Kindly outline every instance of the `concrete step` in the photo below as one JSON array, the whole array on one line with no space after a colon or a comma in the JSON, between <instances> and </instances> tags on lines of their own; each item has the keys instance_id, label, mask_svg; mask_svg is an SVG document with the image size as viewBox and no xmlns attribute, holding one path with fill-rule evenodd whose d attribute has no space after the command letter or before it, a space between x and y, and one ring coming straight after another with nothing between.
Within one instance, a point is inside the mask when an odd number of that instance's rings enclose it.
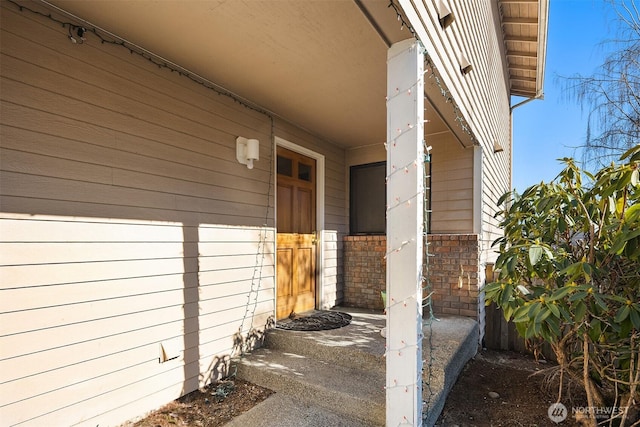
<instances>
[{"instance_id":1,"label":"concrete step","mask_svg":"<svg viewBox=\"0 0 640 427\"><path fill-rule=\"evenodd\" d=\"M316 406L340 415L346 419L360 420L367 425L384 425L385 419L385 369L376 369L345 366L303 355L296 352L285 352L266 348L262 348L235 362L238 368L237 377L287 395L304 404Z\"/></svg>"},{"instance_id":2,"label":"concrete step","mask_svg":"<svg viewBox=\"0 0 640 427\"><path fill-rule=\"evenodd\" d=\"M266 427L279 427L291 421L291 425L310 426L335 425L353 426L385 425L385 403L386 361L384 357L386 340L379 334L386 321L382 314L360 310L342 309L353 316L352 325L331 331L299 332L275 329L268 332L264 347L233 362L238 368L238 377L276 391L277 399L269 398L257 408L238 418L237 422ZM424 425L434 425L443 407L448 394L465 364L477 352L478 324L471 318L447 317L436 321L426 322L423 329L423 357L424 361L423 410ZM283 401L298 409L304 420L281 413ZM257 414L270 413L268 418ZM329 424L323 424L328 418L332 420Z\"/></svg>"},{"instance_id":3,"label":"concrete step","mask_svg":"<svg viewBox=\"0 0 640 427\"><path fill-rule=\"evenodd\" d=\"M385 370L385 339L379 334L386 322L383 313L349 309L348 313L352 316L352 323L345 327L332 330L307 332L276 329L270 330L265 337L264 347L283 352L291 352L342 366L357 366L362 369Z\"/></svg>"},{"instance_id":4,"label":"concrete step","mask_svg":"<svg viewBox=\"0 0 640 427\"><path fill-rule=\"evenodd\" d=\"M465 365L477 352L478 347L479 327L475 320L463 317L448 317L435 321L427 322L423 328L423 401L425 405L423 409L423 422L426 427L435 424L444 406L447 396Z\"/></svg>"}]
</instances>

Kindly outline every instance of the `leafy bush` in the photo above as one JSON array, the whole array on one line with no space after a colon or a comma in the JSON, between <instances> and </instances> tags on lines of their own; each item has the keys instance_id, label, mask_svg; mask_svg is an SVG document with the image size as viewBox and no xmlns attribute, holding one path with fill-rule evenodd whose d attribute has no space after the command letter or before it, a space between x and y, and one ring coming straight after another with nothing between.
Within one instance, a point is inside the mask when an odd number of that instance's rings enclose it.
<instances>
[{"instance_id":1,"label":"leafy bush","mask_svg":"<svg viewBox=\"0 0 640 427\"><path fill-rule=\"evenodd\" d=\"M519 334L528 339L542 339L551 345L563 373L583 383L590 408L606 405L633 406L640 402L640 179L640 144L621 156L621 165L613 164L592 175L580 169L572 159L562 159L566 166L553 182L535 185L525 190L522 195L507 192L498 203L507 207L498 213L505 235L493 244L499 247L499 256L496 262L497 280L485 288L487 305L494 301L502 309L506 320L515 322ZM621 425L629 421L624 414ZM590 422L595 425L593 415Z\"/></svg>"}]
</instances>

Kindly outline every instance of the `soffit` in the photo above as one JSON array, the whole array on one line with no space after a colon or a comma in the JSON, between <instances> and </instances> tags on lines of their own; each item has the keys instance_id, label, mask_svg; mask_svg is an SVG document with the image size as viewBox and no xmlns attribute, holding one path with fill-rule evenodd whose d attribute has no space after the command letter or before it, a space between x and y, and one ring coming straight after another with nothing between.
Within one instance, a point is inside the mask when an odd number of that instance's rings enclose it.
<instances>
[{"instance_id":1,"label":"soffit","mask_svg":"<svg viewBox=\"0 0 640 427\"><path fill-rule=\"evenodd\" d=\"M548 11L548 0L499 0L499 7L506 51L507 62L509 73L511 95L533 98L542 95L546 54Z\"/></svg>"}]
</instances>

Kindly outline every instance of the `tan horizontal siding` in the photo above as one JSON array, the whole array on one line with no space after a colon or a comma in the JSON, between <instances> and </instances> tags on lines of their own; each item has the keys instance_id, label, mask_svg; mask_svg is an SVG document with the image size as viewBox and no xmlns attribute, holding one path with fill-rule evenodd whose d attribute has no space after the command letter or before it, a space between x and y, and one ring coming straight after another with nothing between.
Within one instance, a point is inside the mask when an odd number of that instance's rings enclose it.
<instances>
[{"instance_id":1,"label":"tan horizontal siding","mask_svg":"<svg viewBox=\"0 0 640 427\"><path fill-rule=\"evenodd\" d=\"M67 242L45 243L5 243L0 242L0 265L10 266L44 264L75 263L84 263L98 261L122 261L183 258L184 247L182 243L115 242L102 243L94 242L85 242L70 246ZM224 244L214 243L198 243L199 248L209 255L200 259L200 270L232 268L249 264L255 261L255 254L249 252L256 250L254 245L247 243L243 244L239 242L225 242ZM228 252L237 248L238 252L230 259Z\"/></svg>"},{"instance_id":2,"label":"tan horizontal siding","mask_svg":"<svg viewBox=\"0 0 640 427\"><path fill-rule=\"evenodd\" d=\"M67 150L66 159L89 163L93 162L96 156L100 156L102 165L130 171L136 171L158 177L177 178L193 175L214 181L222 179L225 175L217 170L212 170L212 157L180 147L172 147L139 137L125 136L127 143L116 147L115 144L99 144L89 136L81 136L77 130L79 122L7 102L3 106L3 116L0 120L2 124L3 148L59 158L63 149ZM31 122L55 127L57 136L51 135L51 131L41 132L34 132L28 129L16 128L11 125L18 122L20 126L25 126L25 115ZM244 178L230 184L232 188L240 190L251 189L250 183L255 180L249 178ZM222 191L227 187L223 187L218 189ZM143 156L140 152L147 152Z\"/></svg>"},{"instance_id":3,"label":"tan horizontal siding","mask_svg":"<svg viewBox=\"0 0 640 427\"><path fill-rule=\"evenodd\" d=\"M183 242L181 246L192 248L199 257L125 261L125 268L114 265L122 261L94 261L96 254L102 252L107 260L114 251L97 249L101 246L113 246L112 242L82 242L82 231L88 238L94 229L113 232L110 237L137 229L135 236L153 235L156 239L165 232L164 240L151 243L157 247L168 246L175 251L177 235L173 229L182 227L150 224L153 234L142 224L124 224L72 221L7 220L2 222L1 235L15 243L2 243L4 248L13 245L20 250L2 257L2 264L11 263L2 269L3 286L11 288L3 293L0 318L0 370L13 373L14 378L7 377L0 386L0 396L11 396L0 410L3 419L12 424L33 418L32 423L57 423L71 408L64 408L64 402L75 402L70 396L83 396L89 401L126 385L157 380L163 385L172 384L174 376L183 372L181 368L158 367L158 342L177 339L183 343L181 353L195 352L204 366L225 351L232 352L234 335L240 327L263 324L272 313L274 290L274 266L265 264L260 272L261 279L259 289L251 290L255 281L255 261L260 230L202 227L198 237L206 242ZM39 242L31 224L55 231L57 223L77 241L64 243L78 261L62 263L46 258L47 249L63 243ZM16 273L14 269L30 267L23 262L30 255L29 246L37 253L45 255L44 263ZM39 277L62 277L79 283L57 285L50 282L41 285ZM155 274L150 277L109 277L109 270L134 276L137 271ZM255 297L256 307L247 310L247 294ZM234 255L225 255L221 247L236 245ZM193 379L197 381L202 371L214 377L220 373L194 370ZM52 241L67 234L52 232L48 237ZM190 362L181 356L180 360L166 363L180 364ZM92 245L94 251L83 250Z\"/></svg>"},{"instance_id":4,"label":"tan horizontal siding","mask_svg":"<svg viewBox=\"0 0 640 427\"><path fill-rule=\"evenodd\" d=\"M127 402L126 395L135 396L142 396L154 392L148 386L160 386L160 378L163 384L169 384L181 387L183 371L179 366L171 368L164 365L159 365L156 361L150 360L135 367L114 372L99 378L100 392L94 395L97 385L93 382L81 382L70 386L63 390L58 390L26 400L14 403L11 406L17 416L12 413L3 413L3 420L9 424L18 423L26 425L68 425L70 419L79 422L78 417L82 420L89 418L94 414L105 411L115 405L119 406ZM82 401L68 399L69 393L74 396L82 396ZM133 373L143 371L149 372L148 376L137 376Z\"/></svg>"},{"instance_id":5,"label":"tan horizontal siding","mask_svg":"<svg viewBox=\"0 0 640 427\"><path fill-rule=\"evenodd\" d=\"M3 228L2 241L19 243L24 242L86 242L87 236L91 236L90 243L105 242L115 242L125 239L130 242L182 242L184 238L184 232L181 225L164 222L150 222L144 223L140 221L116 222L104 219L82 218L71 218L67 221L63 221L57 216L41 216L37 221L30 218L12 218L10 214L4 212L0 217L3 221ZM26 226L25 221L29 222Z\"/></svg>"},{"instance_id":6,"label":"tan horizontal siding","mask_svg":"<svg viewBox=\"0 0 640 427\"><path fill-rule=\"evenodd\" d=\"M0 362L3 373L3 384L27 378L35 378L62 369L74 369L75 366L102 360L104 358L145 347L153 346L149 354L157 356L157 344L163 340L182 339L183 319L166 322L153 321L147 314L133 314L95 322L74 328L79 337L65 336L71 327L61 327L56 330L59 339L50 341L51 331L35 331L29 334L3 338L3 341L18 347L13 353L8 352ZM211 327L226 323L230 319L240 319L245 313L247 307L243 305L201 315L202 324ZM182 312L182 307L173 307L157 309L153 314L159 319L178 318ZM257 314L263 316L270 313L268 303L260 303L256 310ZM93 329L94 334L90 339L78 340L85 329L81 328L86 328L87 335ZM25 390L30 393L39 389L18 388L13 384L12 391L16 393ZM35 347L34 341L50 342L51 346L41 345ZM108 363L100 369L113 369ZM93 354L100 354L96 358L86 357ZM225 343L230 347L230 342Z\"/></svg>"},{"instance_id":7,"label":"tan horizontal siding","mask_svg":"<svg viewBox=\"0 0 640 427\"><path fill-rule=\"evenodd\" d=\"M195 280L197 273L182 273L178 274L157 275L146 277L127 278L111 280L106 283L102 281L64 284L47 284L48 290L44 293L40 286L33 286L29 288L18 288L2 289L2 296L11 303L2 304L3 311L10 312L17 310L30 310L48 306L62 306L96 300L112 299L115 303L120 298L138 295L145 295L160 292L166 292L181 288L184 280ZM74 245L66 244L66 248L73 249ZM39 245L30 244L36 251Z\"/></svg>"},{"instance_id":8,"label":"tan horizontal siding","mask_svg":"<svg viewBox=\"0 0 640 427\"><path fill-rule=\"evenodd\" d=\"M473 183L477 188L482 185L482 196L480 214L481 231L480 242L484 251L482 261L486 261L490 248L490 242L502 233L493 217L496 202L502 193L509 189L511 173L511 119L507 67L499 14L496 3L483 0L455 1L447 2L456 19L445 30L440 26L437 13L437 0L430 0L422 2L412 2L401 0L401 4L407 11L409 17L419 17L412 21L422 38L428 53L441 76L442 83L446 86L447 92L459 109L457 114L466 121L482 150L482 182ZM466 75L461 74L459 64L459 56L462 52L474 68ZM468 232L473 231L473 223L466 224L458 223L458 227L448 227L439 231L464 229ZM432 227L442 227L446 220L438 217L439 213L434 210ZM504 152L494 153L493 147L496 142L503 147ZM440 159L434 149L434 168ZM438 176L434 173L434 191L436 191ZM468 163L469 170L473 170L473 160ZM473 205L473 198L469 197L470 209ZM434 194L434 201L443 194ZM456 170L454 165L445 170ZM452 126L460 126L456 121Z\"/></svg>"},{"instance_id":9,"label":"tan horizontal siding","mask_svg":"<svg viewBox=\"0 0 640 427\"><path fill-rule=\"evenodd\" d=\"M342 238L346 233L343 228L341 231L325 227L326 230L323 234L323 255L324 285L322 290L323 294L323 304L322 308L328 309L343 302L343 251ZM346 218L343 218L341 224L345 225Z\"/></svg>"},{"instance_id":10,"label":"tan horizontal siding","mask_svg":"<svg viewBox=\"0 0 640 427\"><path fill-rule=\"evenodd\" d=\"M239 327L231 312L212 317L207 313L216 313L220 306L237 308L235 316L243 316L246 309L247 292L253 273L254 259L246 259L246 265L252 266L232 274L229 265L223 271L201 272L199 280L193 273L187 278L180 275L170 276L169 286L178 285L174 290L158 291L156 284L165 280L166 276L136 280L129 279L127 285L150 284L152 292L139 295L130 295L145 289L130 290L128 296L114 297L110 281L103 279L98 283L81 283L86 287L91 287L91 299L76 303L68 301L63 306L47 306L52 300L43 300L44 307L36 308L21 306L21 298L12 298L10 294L1 300L11 305L3 304L1 317L2 351L2 364L9 362L19 362L11 372L20 372L25 362L16 360L21 353L48 352L47 348L64 353L54 358L44 356L47 360L68 361L69 353L78 354L84 360L99 357L105 369L113 369L112 360L119 365L128 363L126 357L111 358L103 355L105 349L114 350L104 341L96 350L97 354L85 350L80 353L74 353L74 343L82 344L91 340L102 341L100 335L112 336L117 334L117 342L128 347L149 335L147 330L135 341L128 341L131 326L153 328L153 323L172 324L181 327L173 328L170 336L179 336L185 311L200 312L201 343L228 338L227 347L232 343L231 337ZM256 297L260 303L267 302L266 313L271 313L273 294L273 265L262 270L261 289ZM4 384L0 394L33 393L33 389L25 389L29 382ZM20 296L29 304L34 305L31 294L43 296L41 287L32 287ZM74 294L72 290L62 289L58 286L47 286L48 295ZM200 282L200 289L184 290L184 280L192 280ZM147 357L157 358L157 340L148 346ZM45 372L45 377L35 376L36 384L56 385L45 380L54 374ZM42 404L37 400L26 403L46 409L47 405ZM11 405L17 414L23 413L20 405ZM56 401L56 395L48 395L45 402ZM55 374L54 378L69 379L65 374ZM99 289L106 294L102 300L96 300L100 295ZM92 270L92 266L84 262L84 269ZM12 412L2 412L11 420ZM28 243L37 249L39 243ZM77 371L79 366L65 368ZM37 370L44 369L40 363ZM201 247L202 252L211 252ZM203 271L207 267L203 261ZM80 285L66 285L76 287Z\"/></svg>"},{"instance_id":11,"label":"tan horizontal siding","mask_svg":"<svg viewBox=\"0 0 640 427\"><path fill-rule=\"evenodd\" d=\"M101 205L100 210L103 217L108 218L120 217L137 219L146 218L150 221L178 221L188 223L234 224L240 220L237 216L230 214L216 214L199 212L181 211L170 209L154 209L142 207L115 205ZM31 211L36 211L46 202L48 216L55 215L65 217L71 215L80 217L95 215L95 204L82 202L72 202L65 200L48 199L48 200L8 196L0 196L0 204L8 210ZM270 219L274 210L270 209Z\"/></svg>"},{"instance_id":12,"label":"tan horizontal siding","mask_svg":"<svg viewBox=\"0 0 640 427\"><path fill-rule=\"evenodd\" d=\"M190 391L224 373L231 354L236 353L237 334L263 328L273 314L275 294L273 172L270 118L113 45L69 43L65 29L42 17L20 12L14 5L4 1L0 15L0 139L0 357L0 418L5 425L116 425ZM341 296L341 234L346 231L344 150L277 118L274 133L326 156L326 188L324 245L324 300L335 303ZM251 171L236 162L235 139L238 135L260 139L260 159ZM178 358L159 364L159 344L177 343Z\"/></svg>"},{"instance_id":13,"label":"tan horizontal siding","mask_svg":"<svg viewBox=\"0 0 640 427\"><path fill-rule=\"evenodd\" d=\"M473 153L471 149L464 149L451 134L432 137L427 140L427 144L432 145L431 180L431 207L432 211L429 231L433 233L469 233L473 231Z\"/></svg>"},{"instance_id":14,"label":"tan horizontal siding","mask_svg":"<svg viewBox=\"0 0 640 427\"><path fill-rule=\"evenodd\" d=\"M144 312L183 303L200 302L201 312L206 308L214 312L219 306L220 301L224 300L224 307L240 307L246 302L247 294L251 293L251 278L254 267L249 267L239 271L235 270L216 275L221 282L215 283L207 282L200 284L201 288L185 294L183 288L119 297L109 297L101 299L90 299L85 301L54 306L45 306L34 308L24 308L16 304L20 301L12 300L12 306L3 307L2 319L3 323L0 327L0 336L16 334L70 325L113 317ZM268 280L269 284L261 283L261 288L256 297L260 300L267 300L273 296L272 280ZM23 292L22 297L28 299L31 294L43 293L41 289L30 289ZM273 276L273 267L263 269L262 274L266 277ZM55 288L60 292L67 292L64 288ZM232 279L229 284L221 281Z\"/></svg>"},{"instance_id":15,"label":"tan horizontal siding","mask_svg":"<svg viewBox=\"0 0 640 427\"><path fill-rule=\"evenodd\" d=\"M51 361L62 365L71 361L79 362L94 357L100 357L104 352L108 354L112 349L101 349L103 343L108 344L107 337L118 336L123 348L130 348L132 344L127 334L140 330L167 325L177 322L181 323L184 309L194 310L195 305L183 307L179 302L168 307L157 307L152 313L146 312L136 312L112 318L103 318L88 323L72 324L60 326L53 330L53 328L35 330L22 334L14 334L3 336L2 363L7 363L21 368L14 372L16 376L33 375L32 370L36 373L42 369L41 364L20 366L24 363L21 359L14 359L55 350L56 355L63 356ZM88 352L83 354L74 352L72 346L95 341L95 347L83 346ZM173 337L168 328L162 331L165 337ZM39 356L34 359L43 358Z\"/></svg>"},{"instance_id":16,"label":"tan horizontal siding","mask_svg":"<svg viewBox=\"0 0 640 427\"><path fill-rule=\"evenodd\" d=\"M442 234L465 234L468 228L470 220L465 218L461 220L448 219L439 223L436 219L432 220L432 229L445 230L436 232Z\"/></svg>"},{"instance_id":17,"label":"tan horizontal siding","mask_svg":"<svg viewBox=\"0 0 640 427\"><path fill-rule=\"evenodd\" d=\"M224 129L236 127L230 130L247 130L263 122L263 114L249 110L220 96L213 97L187 79L178 79L168 70L151 66L137 56L122 55L123 50L116 46L83 44L80 57L76 45L59 43L60 37L59 27L32 17L20 17L32 22L32 26L21 26L17 20L7 19L4 23L3 40L7 40L2 50L9 56L22 59L48 69L62 76L74 77L78 80L75 84L85 84L112 92L114 101L120 97L137 103L141 98L158 111L168 111L174 120L177 117L190 121L200 120L203 124L214 123ZM123 85L131 86L127 92L118 89ZM180 111L174 111L172 107L165 108L166 105L177 105ZM245 116L242 120L237 120L237 112ZM106 105L101 102L94 102L99 107ZM121 111L120 104L116 104L116 111ZM78 93L75 98L83 99ZM167 99L172 99L171 103L167 104ZM42 39L41 35L50 36ZM39 58L34 63L33 58ZM11 14L16 12L7 10Z\"/></svg>"}]
</instances>

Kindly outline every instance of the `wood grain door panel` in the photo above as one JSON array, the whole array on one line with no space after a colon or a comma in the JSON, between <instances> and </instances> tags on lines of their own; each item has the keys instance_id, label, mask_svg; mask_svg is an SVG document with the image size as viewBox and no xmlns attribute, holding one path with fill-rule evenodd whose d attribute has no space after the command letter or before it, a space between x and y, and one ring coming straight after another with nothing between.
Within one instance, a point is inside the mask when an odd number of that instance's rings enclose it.
<instances>
[{"instance_id":1,"label":"wood grain door panel","mask_svg":"<svg viewBox=\"0 0 640 427\"><path fill-rule=\"evenodd\" d=\"M315 309L316 277L316 239L315 228L316 221L315 212L316 208L315 201L316 194L315 181L315 160L286 149L278 148L277 203L277 302L276 312L277 319L284 319L293 312L299 313Z\"/></svg>"},{"instance_id":2,"label":"wood grain door panel","mask_svg":"<svg viewBox=\"0 0 640 427\"><path fill-rule=\"evenodd\" d=\"M292 247L288 247L282 242L278 234L277 257L277 318L280 319L288 316L296 303L291 299L294 298L293 283L293 268L294 250Z\"/></svg>"},{"instance_id":3,"label":"wood grain door panel","mask_svg":"<svg viewBox=\"0 0 640 427\"><path fill-rule=\"evenodd\" d=\"M277 240L277 315L278 319L286 318L293 312L300 313L315 309L315 274L316 246L313 236L293 233L278 233Z\"/></svg>"},{"instance_id":4,"label":"wood grain door panel","mask_svg":"<svg viewBox=\"0 0 640 427\"><path fill-rule=\"evenodd\" d=\"M277 206L278 206L277 213L277 222L278 232L290 233L294 230L293 215L293 210L292 208L294 204L293 187L279 182L277 186L277 197L278 201Z\"/></svg>"}]
</instances>

